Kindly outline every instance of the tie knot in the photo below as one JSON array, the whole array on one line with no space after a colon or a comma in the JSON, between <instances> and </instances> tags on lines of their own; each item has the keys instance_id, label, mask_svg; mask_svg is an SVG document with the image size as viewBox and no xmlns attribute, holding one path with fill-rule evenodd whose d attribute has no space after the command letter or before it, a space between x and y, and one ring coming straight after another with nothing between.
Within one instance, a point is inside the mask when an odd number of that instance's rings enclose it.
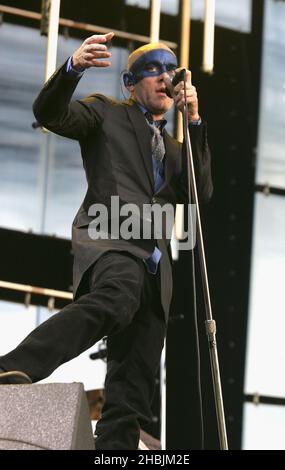
<instances>
[{"instance_id":1,"label":"tie knot","mask_svg":"<svg viewBox=\"0 0 285 470\"><path fill-rule=\"evenodd\" d=\"M152 114L148 111L145 114L145 116L147 120L148 123L153 130L153 131L157 133L156 129L160 131L158 132L162 132L167 122L166 119L155 120L154 122Z\"/></svg>"}]
</instances>

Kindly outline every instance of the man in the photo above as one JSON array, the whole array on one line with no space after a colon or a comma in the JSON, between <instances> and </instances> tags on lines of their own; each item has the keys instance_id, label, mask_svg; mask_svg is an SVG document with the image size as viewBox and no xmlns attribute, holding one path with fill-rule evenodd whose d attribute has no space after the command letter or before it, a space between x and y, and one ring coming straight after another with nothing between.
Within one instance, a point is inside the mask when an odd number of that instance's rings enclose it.
<instances>
[{"instance_id":1,"label":"man","mask_svg":"<svg viewBox=\"0 0 285 470\"><path fill-rule=\"evenodd\" d=\"M126 222L125 204L130 204L138 209L137 225L147 223L153 227L152 217L148 218L142 210L145 205L174 206L179 202L187 202L187 183L185 156L181 156L181 145L165 132L164 114L174 104L181 111L184 106L184 83L180 83L174 88L173 98L167 97L165 81L174 75L177 68L177 57L168 47L159 43L145 45L130 54L124 80L131 99L120 103L97 93L85 99L69 102L83 72L90 67L109 67L111 54L105 45L114 34L94 35L87 39L64 65L57 70L44 86L34 104L34 113L39 123L53 132L79 141L88 184L87 193L73 223L74 279L74 301L33 331L15 350L0 358L0 382L5 383L28 383L40 380L52 373L55 368L89 348L104 336L108 336L108 363L105 387L105 402L101 418L96 427L96 449L136 449L138 445L140 425L151 420L150 407L154 390L155 378L165 337L172 289L171 264L169 254L169 237L143 236L130 238L114 232L112 224L117 217L122 227ZM196 89L191 82L191 72L186 71L187 104L198 188L201 201L206 201L211 197L212 189L209 152L206 135L206 127L199 115ZM98 207L106 208L105 229L93 232ZM113 196L117 197L117 215L110 214Z\"/></svg>"}]
</instances>

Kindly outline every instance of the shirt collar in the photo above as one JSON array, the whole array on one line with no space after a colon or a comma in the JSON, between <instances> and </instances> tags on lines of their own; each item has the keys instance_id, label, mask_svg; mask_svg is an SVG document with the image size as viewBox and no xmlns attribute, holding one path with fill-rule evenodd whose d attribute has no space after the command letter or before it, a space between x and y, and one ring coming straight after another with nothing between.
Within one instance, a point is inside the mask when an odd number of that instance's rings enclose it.
<instances>
[{"instance_id":1,"label":"shirt collar","mask_svg":"<svg viewBox=\"0 0 285 470\"><path fill-rule=\"evenodd\" d=\"M166 124L167 124L167 120L165 119L164 119L153 121L152 115L144 106L137 102L136 103L143 113L148 121L152 124L153 124L160 129L161 133L164 129Z\"/></svg>"}]
</instances>

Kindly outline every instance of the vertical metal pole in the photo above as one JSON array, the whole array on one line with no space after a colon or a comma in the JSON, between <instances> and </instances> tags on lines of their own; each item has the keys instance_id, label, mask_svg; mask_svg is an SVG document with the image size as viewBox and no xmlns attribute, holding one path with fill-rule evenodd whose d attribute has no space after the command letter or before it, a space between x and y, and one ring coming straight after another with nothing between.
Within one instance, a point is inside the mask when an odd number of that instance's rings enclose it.
<instances>
[{"instance_id":1,"label":"vertical metal pole","mask_svg":"<svg viewBox=\"0 0 285 470\"><path fill-rule=\"evenodd\" d=\"M215 21L215 0L205 0L205 9L204 30L203 53L203 57L202 70L207 73L212 73L214 66L214 43Z\"/></svg>"},{"instance_id":2,"label":"vertical metal pole","mask_svg":"<svg viewBox=\"0 0 285 470\"><path fill-rule=\"evenodd\" d=\"M161 450L166 450L166 366L165 368L166 362L166 357L165 359L166 351L166 343L164 340L164 347L162 353L160 367L160 384L161 406L161 434L160 432L161 438Z\"/></svg>"},{"instance_id":3,"label":"vertical metal pole","mask_svg":"<svg viewBox=\"0 0 285 470\"><path fill-rule=\"evenodd\" d=\"M46 55L45 78L45 83L55 70L56 68L57 53L58 37L59 17L60 7L60 0L50 0L49 24L48 28L47 51Z\"/></svg>"},{"instance_id":4,"label":"vertical metal pole","mask_svg":"<svg viewBox=\"0 0 285 470\"><path fill-rule=\"evenodd\" d=\"M190 39L190 20L191 0L181 0L181 24L180 47L179 66L188 69L189 67ZM177 240L181 239L181 234L183 233L184 215L184 206L181 204L177 204L176 207L175 220L173 238L176 237ZM177 126L176 137L179 142L182 142L183 138L183 120L182 113L178 112L177 115ZM178 260L179 256L179 252L177 248L177 244L174 240L172 243L173 257L174 259Z\"/></svg>"},{"instance_id":5,"label":"vertical metal pole","mask_svg":"<svg viewBox=\"0 0 285 470\"><path fill-rule=\"evenodd\" d=\"M199 255L200 267L204 298L206 315L206 319L205 323L210 355L211 367L215 402L220 446L221 450L227 450L228 446L223 401L221 384L217 349L216 334L216 324L212 317L212 311L208 280L206 261L201 221L194 166L189 130L187 124L188 124L187 111L185 106L183 115L184 133L186 145L186 149L188 161L187 164L189 171L188 185L189 199L192 192L192 201L196 208L197 240Z\"/></svg>"},{"instance_id":6,"label":"vertical metal pole","mask_svg":"<svg viewBox=\"0 0 285 470\"><path fill-rule=\"evenodd\" d=\"M50 0L48 20L48 28L47 47L45 69L45 76L44 81L46 82L56 69L58 38L60 6L60 0ZM47 206L50 169L50 162L54 153L53 150L54 145L53 136L44 129L43 130L45 131L42 137L40 158L41 164L40 186L42 191L41 215L41 224L40 229L43 234L45 227Z\"/></svg>"},{"instance_id":7,"label":"vertical metal pole","mask_svg":"<svg viewBox=\"0 0 285 470\"><path fill-rule=\"evenodd\" d=\"M179 66L188 69L189 67L190 38L190 16L191 0L182 0L181 7L181 28L180 43L180 47ZM177 132L176 136L177 140L181 142L183 138L183 122L182 113L179 112L177 119Z\"/></svg>"},{"instance_id":8,"label":"vertical metal pole","mask_svg":"<svg viewBox=\"0 0 285 470\"><path fill-rule=\"evenodd\" d=\"M157 42L159 41L160 29L160 16L161 4L161 0L151 0L151 11L150 32L150 42Z\"/></svg>"},{"instance_id":9,"label":"vertical metal pole","mask_svg":"<svg viewBox=\"0 0 285 470\"><path fill-rule=\"evenodd\" d=\"M40 233L44 233L46 229L47 209L48 203L48 199L50 184L50 178L51 162L53 161L54 151L54 135L49 132L43 132L41 136L40 159L40 168L39 183L41 195L40 212Z\"/></svg>"}]
</instances>

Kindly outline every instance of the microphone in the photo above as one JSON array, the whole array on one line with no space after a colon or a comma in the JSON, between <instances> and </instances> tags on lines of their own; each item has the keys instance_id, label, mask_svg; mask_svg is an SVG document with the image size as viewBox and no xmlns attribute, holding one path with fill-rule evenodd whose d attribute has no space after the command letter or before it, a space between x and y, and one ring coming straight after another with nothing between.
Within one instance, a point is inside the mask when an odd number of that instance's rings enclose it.
<instances>
[{"instance_id":1,"label":"microphone","mask_svg":"<svg viewBox=\"0 0 285 470\"><path fill-rule=\"evenodd\" d=\"M186 70L185 68L182 69L176 73L172 79L169 76L166 80L165 78L164 81L166 85L166 93L168 97L172 98L172 93L174 88L179 82L184 80L184 77Z\"/></svg>"}]
</instances>

